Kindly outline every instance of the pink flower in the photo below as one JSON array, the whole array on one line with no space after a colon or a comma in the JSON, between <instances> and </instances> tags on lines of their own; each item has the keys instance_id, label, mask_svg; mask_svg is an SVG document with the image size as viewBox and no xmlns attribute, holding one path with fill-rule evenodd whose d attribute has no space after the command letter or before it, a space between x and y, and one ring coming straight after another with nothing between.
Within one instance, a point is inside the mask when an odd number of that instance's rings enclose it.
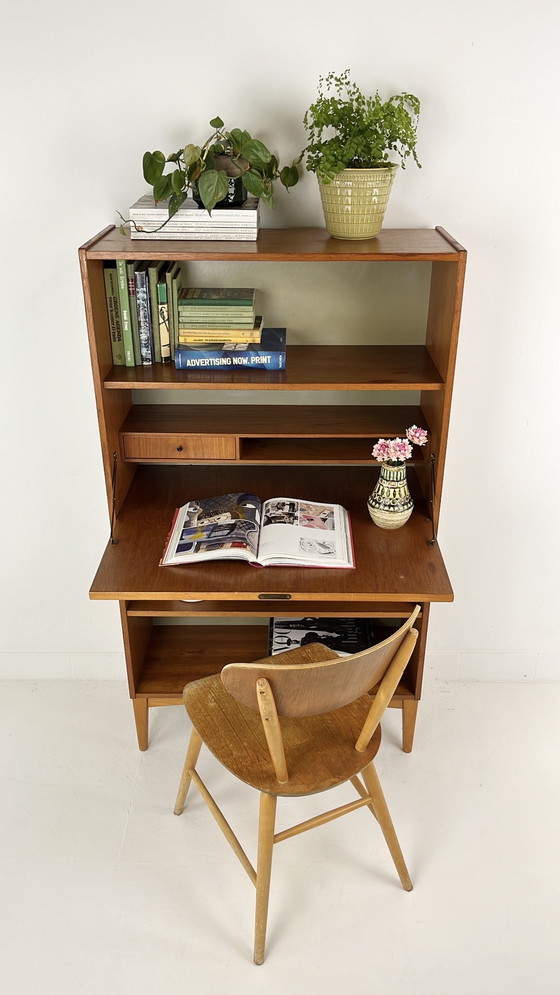
<instances>
[{"instance_id":1,"label":"pink flower","mask_svg":"<svg viewBox=\"0 0 560 995\"><path fill-rule=\"evenodd\" d=\"M384 439L380 439L377 444L373 446L372 455L377 461L384 462L387 460L392 458L390 454L390 442Z\"/></svg>"},{"instance_id":2,"label":"pink flower","mask_svg":"<svg viewBox=\"0 0 560 995\"><path fill-rule=\"evenodd\" d=\"M427 431L414 425L406 430L406 436L411 443L420 446L427 444L428 435Z\"/></svg>"},{"instance_id":3,"label":"pink flower","mask_svg":"<svg viewBox=\"0 0 560 995\"><path fill-rule=\"evenodd\" d=\"M397 438L392 441L390 448L391 448L391 460L404 461L412 456L412 447L406 439Z\"/></svg>"},{"instance_id":4,"label":"pink flower","mask_svg":"<svg viewBox=\"0 0 560 995\"><path fill-rule=\"evenodd\" d=\"M415 425L406 430L406 438L384 439L379 439L377 443L373 446L372 455L377 461L382 462L402 463L411 457L413 452L412 445L424 446L428 440L428 434L426 430Z\"/></svg>"}]
</instances>

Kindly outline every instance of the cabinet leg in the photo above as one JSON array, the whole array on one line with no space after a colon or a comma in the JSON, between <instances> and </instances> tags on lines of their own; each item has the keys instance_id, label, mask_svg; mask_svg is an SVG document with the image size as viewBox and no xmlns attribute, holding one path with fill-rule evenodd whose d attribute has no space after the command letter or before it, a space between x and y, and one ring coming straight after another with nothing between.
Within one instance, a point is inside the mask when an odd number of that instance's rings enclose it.
<instances>
[{"instance_id":1,"label":"cabinet leg","mask_svg":"<svg viewBox=\"0 0 560 995\"><path fill-rule=\"evenodd\" d=\"M148 748L148 702L147 698L134 698L132 701L137 734L138 744L140 750L145 752Z\"/></svg>"},{"instance_id":2,"label":"cabinet leg","mask_svg":"<svg viewBox=\"0 0 560 995\"><path fill-rule=\"evenodd\" d=\"M412 699L404 699L402 703L402 748L404 752L409 753L412 751L415 728L419 701Z\"/></svg>"}]
</instances>

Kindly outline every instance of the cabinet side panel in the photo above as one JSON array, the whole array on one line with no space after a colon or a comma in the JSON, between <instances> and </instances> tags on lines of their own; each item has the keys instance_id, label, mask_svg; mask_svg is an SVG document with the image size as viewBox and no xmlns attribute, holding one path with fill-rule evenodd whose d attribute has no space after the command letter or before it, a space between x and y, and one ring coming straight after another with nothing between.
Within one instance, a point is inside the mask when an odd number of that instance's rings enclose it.
<instances>
[{"instance_id":1,"label":"cabinet side panel","mask_svg":"<svg viewBox=\"0 0 560 995\"><path fill-rule=\"evenodd\" d=\"M134 698L140 681L147 650L153 627L153 623L151 618L128 617L127 612L128 602L120 602L121 621L126 661L127 677L130 697Z\"/></svg>"},{"instance_id":2,"label":"cabinet side panel","mask_svg":"<svg viewBox=\"0 0 560 995\"><path fill-rule=\"evenodd\" d=\"M80 259L84 298L98 421L104 469L109 515L112 509L112 486L115 452L117 456L117 489L115 507L117 513L121 506L135 472L134 466L128 466L120 462L118 431L131 406L131 390L108 391L104 389L104 380L112 368L112 355L106 303L104 279L102 261L88 260L83 250Z\"/></svg>"},{"instance_id":3,"label":"cabinet side panel","mask_svg":"<svg viewBox=\"0 0 560 995\"><path fill-rule=\"evenodd\" d=\"M426 336L426 346L444 381L444 390L438 393L425 391L421 393L421 407L430 429L432 451L435 455L434 494L434 518L436 529L439 518L453 387L466 260L466 253L462 253L456 263L433 262Z\"/></svg>"}]
</instances>

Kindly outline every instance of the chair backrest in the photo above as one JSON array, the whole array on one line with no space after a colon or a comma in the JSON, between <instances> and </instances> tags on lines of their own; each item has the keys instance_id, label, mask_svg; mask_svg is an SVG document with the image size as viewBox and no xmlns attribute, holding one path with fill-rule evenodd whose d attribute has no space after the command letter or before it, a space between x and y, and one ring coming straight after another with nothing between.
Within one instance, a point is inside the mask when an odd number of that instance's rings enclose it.
<instances>
[{"instance_id":1,"label":"chair backrest","mask_svg":"<svg viewBox=\"0 0 560 995\"><path fill-rule=\"evenodd\" d=\"M234 663L226 665L221 673L224 686L237 700L255 710L259 710L258 682L266 681L271 689L278 716L300 717L325 713L344 706L365 694L383 679L411 629L420 609L417 605L409 618L399 629L386 639L350 657L341 658L320 644L313 644L253 663ZM402 668L395 681L395 688L410 657L417 633L413 632L412 646L408 641L407 648ZM307 659L312 662L290 662L295 658L301 660Z\"/></svg>"}]
</instances>

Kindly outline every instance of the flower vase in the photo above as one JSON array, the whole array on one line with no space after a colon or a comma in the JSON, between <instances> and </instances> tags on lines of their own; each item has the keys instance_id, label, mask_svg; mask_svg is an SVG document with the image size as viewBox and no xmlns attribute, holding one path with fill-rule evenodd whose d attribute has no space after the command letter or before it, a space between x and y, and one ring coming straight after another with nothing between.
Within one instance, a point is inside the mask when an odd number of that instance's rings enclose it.
<instances>
[{"instance_id":1,"label":"flower vase","mask_svg":"<svg viewBox=\"0 0 560 995\"><path fill-rule=\"evenodd\" d=\"M413 502L407 484L405 463L396 464L388 462L382 462L380 470L380 475L376 485L367 502L370 516L375 524L384 529L397 529L404 525L409 519L413 509Z\"/></svg>"}]
</instances>

